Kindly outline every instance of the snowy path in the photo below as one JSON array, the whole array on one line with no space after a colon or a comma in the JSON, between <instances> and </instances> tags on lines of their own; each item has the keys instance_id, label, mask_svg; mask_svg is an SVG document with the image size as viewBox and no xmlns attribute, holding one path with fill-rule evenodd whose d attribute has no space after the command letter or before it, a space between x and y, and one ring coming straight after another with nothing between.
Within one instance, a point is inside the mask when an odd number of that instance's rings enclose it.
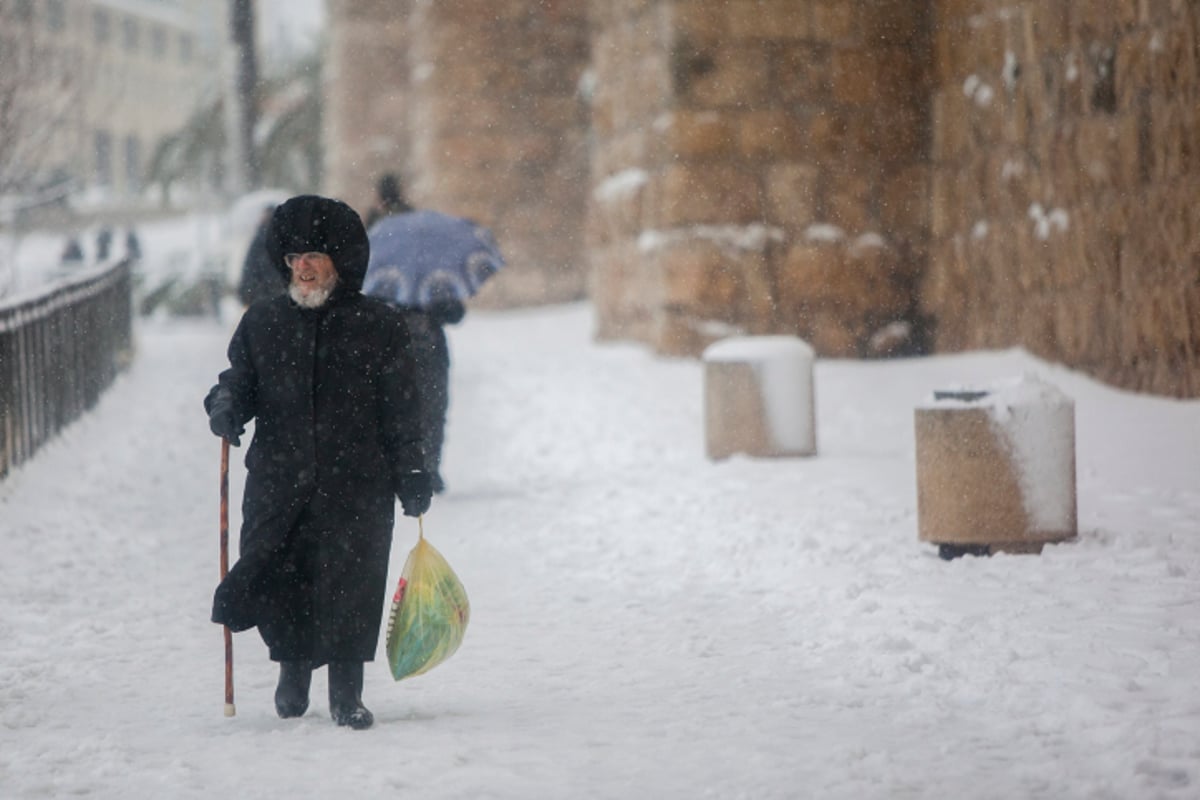
<instances>
[{"instance_id":1,"label":"snowy path","mask_svg":"<svg viewBox=\"0 0 1200 800\"><path fill-rule=\"evenodd\" d=\"M222 717L221 630L206 621L217 570L217 441L209 434L199 401L221 367L229 328L212 323L147 323L139 330L139 358L98 406L0 487L0 797L239 797L601 798L1196 797L1200 794L1200 405L1122 394L1014 351L887 363L821 362L817 373L819 458L710 464L703 458L699 364L654 358L636 347L591 345L589 308L571 306L521 313L475 313L451 333L455 365L446 475L451 490L426 517L426 533L457 570L472 598L472 623L460 653L428 675L394 684L382 659L369 666L365 696L378 724L365 734L336 728L328 721L323 670L314 681L312 708L303 720L278 720L270 702L276 674L254 632L235 636L237 717ZM916 540L912 409L933 387L1035 371L1076 399L1081 538L1041 555L942 562ZM398 522L391 582L416 537L415 522ZM239 449L231 483L235 541L242 474Z\"/></svg>"}]
</instances>

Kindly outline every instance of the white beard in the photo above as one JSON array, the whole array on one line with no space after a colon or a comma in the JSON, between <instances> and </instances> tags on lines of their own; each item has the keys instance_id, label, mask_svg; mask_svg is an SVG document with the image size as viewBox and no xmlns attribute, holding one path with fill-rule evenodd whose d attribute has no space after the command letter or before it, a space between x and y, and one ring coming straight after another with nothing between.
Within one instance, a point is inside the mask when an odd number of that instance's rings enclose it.
<instances>
[{"instance_id":1,"label":"white beard","mask_svg":"<svg viewBox=\"0 0 1200 800\"><path fill-rule=\"evenodd\" d=\"M289 286L289 295L292 300L300 306L309 309L315 309L320 307L326 303L330 296L334 287L321 288L312 290L305 294L298 285L293 284Z\"/></svg>"}]
</instances>

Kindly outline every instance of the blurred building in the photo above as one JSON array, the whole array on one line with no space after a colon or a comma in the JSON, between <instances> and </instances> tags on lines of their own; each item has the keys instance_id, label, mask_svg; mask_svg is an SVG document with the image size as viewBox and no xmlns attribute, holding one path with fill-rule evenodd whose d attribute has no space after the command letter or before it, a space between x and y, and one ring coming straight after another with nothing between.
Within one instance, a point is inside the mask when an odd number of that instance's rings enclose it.
<instances>
[{"instance_id":1,"label":"blurred building","mask_svg":"<svg viewBox=\"0 0 1200 800\"><path fill-rule=\"evenodd\" d=\"M0 192L50 200L58 193L69 193L77 200L95 205L128 205L136 201L144 187L147 168L161 139L180 130L203 102L210 101L222 90L225 2L217 0L0 0L0 43L5 53L0 92L13 99L14 112L0 121L9 146L0 145Z\"/></svg>"}]
</instances>

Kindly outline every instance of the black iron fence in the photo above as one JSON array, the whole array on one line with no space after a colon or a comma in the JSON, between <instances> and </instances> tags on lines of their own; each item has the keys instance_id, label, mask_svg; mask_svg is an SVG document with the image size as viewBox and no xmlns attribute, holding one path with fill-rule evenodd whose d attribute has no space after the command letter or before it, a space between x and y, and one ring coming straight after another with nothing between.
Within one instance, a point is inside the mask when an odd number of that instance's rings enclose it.
<instances>
[{"instance_id":1,"label":"black iron fence","mask_svg":"<svg viewBox=\"0 0 1200 800\"><path fill-rule=\"evenodd\" d=\"M28 459L46 441L96 403L101 394L132 357L131 263L127 260L56 283L42 293L0 300L0 479L6 476L11 468Z\"/></svg>"}]
</instances>

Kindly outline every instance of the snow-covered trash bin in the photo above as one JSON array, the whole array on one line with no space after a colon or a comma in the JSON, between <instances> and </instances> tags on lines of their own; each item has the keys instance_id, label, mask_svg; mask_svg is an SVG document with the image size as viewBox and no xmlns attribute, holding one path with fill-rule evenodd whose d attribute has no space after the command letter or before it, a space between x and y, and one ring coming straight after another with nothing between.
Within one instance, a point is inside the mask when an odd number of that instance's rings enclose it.
<instances>
[{"instance_id":1,"label":"snow-covered trash bin","mask_svg":"<svg viewBox=\"0 0 1200 800\"><path fill-rule=\"evenodd\" d=\"M1031 376L990 386L939 391L915 410L916 460L919 540L937 544L942 558L996 552L1040 553L1044 544L1072 539L1077 533L1074 402L1056 388Z\"/></svg>"},{"instance_id":2,"label":"snow-covered trash bin","mask_svg":"<svg viewBox=\"0 0 1200 800\"><path fill-rule=\"evenodd\" d=\"M712 344L703 352L706 450L708 457L715 460L738 454L760 457L807 456L816 453L813 367L815 356L813 349L799 337L781 336L731 337Z\"/></svg>"}]
</instances>

